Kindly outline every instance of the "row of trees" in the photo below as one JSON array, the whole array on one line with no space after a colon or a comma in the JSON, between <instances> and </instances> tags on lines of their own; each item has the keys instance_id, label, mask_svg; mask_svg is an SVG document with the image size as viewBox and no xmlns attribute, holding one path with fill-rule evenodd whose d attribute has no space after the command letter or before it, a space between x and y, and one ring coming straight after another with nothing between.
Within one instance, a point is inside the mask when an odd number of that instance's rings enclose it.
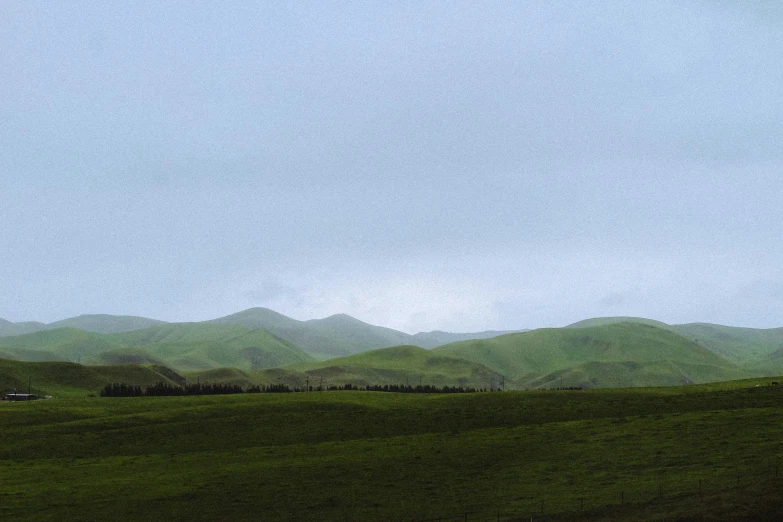
<instances>
[{"instance_id":1,"label":"row of trees","mask_svg":"<svg viewBox=\"0 0 783 522\"><path fill-rule=\"evenodd\" d=\"M489 391L483 388L479 389L471 387L466 388L457 386L451 387L447 386L439 387L432 385L418 385L414 386L401 384L356 386L349 384L339 386L333 385L322 387L291 388L285 384L261 385L254 385L244 388L234 384L187 384L183 386L177 386L160 382L153 386L142 387L138 385L130 385L122 383L107 384L100 392L100 397L136 397L202 395L237 394L244 393L282 393L325 390L334 391L350 390L403 393L472 393Z\"/></svg>"}]
</instances>

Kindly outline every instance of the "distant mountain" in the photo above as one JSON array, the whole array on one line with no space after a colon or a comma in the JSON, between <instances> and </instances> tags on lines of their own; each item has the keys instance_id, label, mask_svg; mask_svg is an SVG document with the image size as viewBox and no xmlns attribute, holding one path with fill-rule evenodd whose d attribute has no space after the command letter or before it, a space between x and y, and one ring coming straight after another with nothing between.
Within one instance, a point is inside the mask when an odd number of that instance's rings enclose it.
<instances>
[{"instance_id":1,"label":"distant mountain","mask_svg":"<svg viewBox=\"0 0 783 522\"><path fill-rule=\"evenodd\" d=\"M736 363L753 365L757 362L783 347L783 328L761 329L734 327L702 323L688 323L690 324L672 325L673 330L722 356Z\"/></svg>"},{"instance_id":2,"label":"distant mountain","mask_svg":"<svg viewBox=\"0 0 783 522\"><path fill-rule=\"evenodd\" d=\"M108 334L113 333L118 333L149 328L154 326L166 324L166 322L142 317L130 316L121 316L101 314L94 315L83 315L51 323L47 325L47 329L66 327L74 328L89 332Z\"/></svg>"},{"instance_id":3,"label":"distant mountain","mask_svg":"<svg viewBox=\"0 0 783 522\"><path fill-rule=\"evenodd\" d=\"M358 353L374 349L409 344L430 348L457 341L469 339L482 339L505 333L489 331L473 333L424 332L412 335L389 328L369 324L344 314L338 314L326 318L300 321L266 308L256 307L220 318L204 321L198 324L223 325L239 325L251 330L263 329L321 359ZM34 322L14 323L0 319L0 338L62 328L73 328L92 333L109 334L129 332L170 324L166 322L143 317L94 314L74 317L47 324Z\"/></svg>"},{"instance_id":4,"label":"distant mountain","mask_svg":"<svg viewBox=\"0 0 783 522\"><path fill-rule=\"evenodd\" d=\"M172 323L141 330L112 334L100 334L69 328L42 331L20 336L0 338L0 353L18 360L64 360L89 364L146 363L163 364L182 371L217 368L226 366L249 369L274 367L293 362L313 360L311 356L297 347L263 330L251 330L238 325L213 325L197 323Z\"/></svg>"},{"instance_id":5,"label":"distant mountain","mask_svg":"<svg viewBox=\"0 0 783 522\"><path fill-rule=\"evenodd\" d=\"M44 329L47 326L43 323L33 322L14 323L0 318L0 337L8 336L23 335L23 334L30 333Z\"/></svg>"},{"instance_id":6,"label":"distant mountain","mask_svg":"<svg viewBox=\"0 0 783 522\"><path fill-rule=\"evenodd\" d=\"M38 322L29 322L13 323L0 318L0 337L17 336L42 331L63 328L73 328L88 332L99 333L117 333L147 328L166 323L162 321L142 317L130 316L120 316L101 314L83 315L46 324Z\"/></svg>"},{"instance_id":7,"label":"distant mountain","mask_svg":"<svg viewBox=\"0 0 783 522\"><path fill-rule=\"evenodd\" d=\"M658 321L639 317L618 316L614 317L604 317L592 318L579 321L566 326L566 328L581 328L597 326L603 326L625 322L644 324L661 328L668 329L671 325Z\"/></svg>"},{"instance_id":8,"label":"distant mountain","mask_svg":"<svg viewBox=\"0 0 783 522\"><path fill-rule=\"evenodd\" d=\"M338 314L326 318L303 321L299 321L265 308L252 308L241 312L205 322L211 324L237 324L250 328L262 328L316 356L329 357L349 355L375 349L409 344L429 348L459 340L491 337L499 332L464 333L430 332L412 335L392 329L369 324L344 314Z\"/></svg>"},{"instance_id":9,"label":"distant mountain","mask_svg":"<svg viewBox=\"0 0 783 522\"><path fill-rule=\"evenodd\" d=\"M588 380L601 368L604 373L603 382L611 382L606 371L622 369L622 364L627 363L630 370L635 365L657 365L668 370L651 381L664 385L671 380L682 382L704 382L723 379L726 375L750 376L757 375L742 369L726 359L698 344L670 330L636 322L618 322L599 326L541 329L519 334L509 334L490 339L459 342L435 348L434 352L457 357L479 363L517 382L534 382L551 374L581 367ZM671 379L662 377L668 374Z\"/></svg>"},{"instance_id":10,"label":"distant mountain","mask_svg":"<svg viewBox=\"0 0 783 522\"><path fill-rule=\"evenodd\" d=\"M510 333L521 333L529 330L524 329L522 330L488 331L469 333L454 333L441 331L421 332L413 335L413 341L411 344L425 348L433 348L455 342L477 339L486 339Z\"/></svg>"},{"instance_id":11,"label":"distant mountain","mask_svg":"<svg viewBox=\"0 0 783 522\"><path fill-rule=\"evenodd\" d=\"M60 361L83 362L82 360L96 354L122 347L102 335L73 328L59 328L50 330L44 330L18 336L0 338L0 351L10 354L16 359L32 361Z\"/></svg>"},{"instance_id":12,"label":"distant mountain","mask_svg":"<svg viewBox=\"0 0 783 522\"><path fill-rule=\"evenodd\" d=\"M251 328L262 328L312 354L330 357L353 354L378 348L404 344L412 336L391 329L370 325L359 320L342 314L316 320L299 321L265 308L253 308L229 316L205 322L212 324L236 324Z\"/></svg>"},{"instance_id":13,"label":"distant mountain","mask_svg":"<svg viewBox=\"0 0 783 522\"><path fill-rule=\"evenodd\" d=\"M761 329L728 326L705 323L692 323L672 325L648 319L633 317L605 317L584 320L570 325L566 328L572 328L616 324L625 322L650 325L669 330L679 334L686 338L735 363L752 367L758 367L760 363L766 356L783 347L783 328Z\"/></svg>"}]
</instances>

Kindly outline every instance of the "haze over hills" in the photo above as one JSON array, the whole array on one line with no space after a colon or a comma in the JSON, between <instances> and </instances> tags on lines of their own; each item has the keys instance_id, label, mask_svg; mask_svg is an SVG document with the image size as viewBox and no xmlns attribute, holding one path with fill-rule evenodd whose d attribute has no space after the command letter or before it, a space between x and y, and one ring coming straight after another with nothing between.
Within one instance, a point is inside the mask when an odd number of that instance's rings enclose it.
<instances>
[{"instance_id":1,"label":"haze over hills","mask_svg":"<svg viewBox=\"0 0 783 522\"><path fill-rule=\"evenodd\" d=\"M505 332L490 331L474 333L422 332L413 335L388 328L369 324L344 314L338 314L321 319L298 321L268 309L259 307L246 310L242 312L206 322L221 324L238 324L251 328L263 328L313 354L331 357L360 353L369 350L409 344L427 348L431 348L459 340L491 337Z\"/></svg>"},{"instance_id":2,"label":"haze over hills","mask_svg":"<svg viewBox=\"0 0 783 522\"><path fill-rule=\"evenodd\" d=\"M358 353L373 349L408 344L429 348L461 340L492 337L506 332L489 331L474 333L422 332L414 335L384 327L369 324L344 314L337 314L326 318L300 321L266 308L257 307L223 317L201 322L201 324L230 325L239 325L251 330L263 329L290 343L320 358L325 358ZM120 333L169 324L163 321L133 316L116 316L101 314L77 316L48 324L31 322L25 323L13 323L0 319L0 338L65 327L70 327L93 333Z\"/></svg>"},{"instance_id":3,"label":"haze over hills","mask_svg":"<svg viewBox=\"0 0 783 522\"><path fill-rule=\"evenodd\" d=\"M163 366L197 375L207 372L222 379L228 375L261 385L278 381L300 386L307 377L335 384L393 384L412 383L490 387L501 374L508 389L570 386L593 387L685 384L766 375L783 371L783 329L750 329L698 323L671 325L643 318L611 317L588 319L565 327L508 333L490 331L475 333L424 332L413 335L369 324L343 314L303 322L265 308L254 308L206 322L170 323L132 316L86 315L49 324L0 322L5 331L38 328L35 332L0 338L0 358L23 361L67 361L93 365L133 364Z\"/></svg>"},{"instance_id":4,"label":"haze over hills","mask_svg":"<svg viewBox=\"0 0 783 522\"><path fill-rule=\"evenodd\" d=\"M238 325L213 325L197 323L169 323L150 328L114 334L100 334L69 328L42 331L13 337L0 338L0 353L9 354L11 359L46 361L70 361L88 364L147 363L164 364L180 371L228 367L252 369L274 367L293 362L311 360L312 356L293 345L264 330L251 330Z\"/></svg>"}]
</instances>

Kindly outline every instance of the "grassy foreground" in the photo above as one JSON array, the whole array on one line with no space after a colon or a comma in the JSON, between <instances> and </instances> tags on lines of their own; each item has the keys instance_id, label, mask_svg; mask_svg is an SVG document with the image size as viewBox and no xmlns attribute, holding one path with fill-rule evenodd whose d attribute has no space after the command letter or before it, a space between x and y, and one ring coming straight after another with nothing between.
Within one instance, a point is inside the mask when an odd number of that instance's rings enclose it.
<instances>
[{"instance_id":1,"label":"grassy foreground","mask_svg":"<svg viewBox=\"0 0 783 522\"><path fill-rule=\"evenodd\" d=\"M716 520L773 520L783 506L776 500L783 489L783 467L777 469L783 452L783 387L769 386L769 380L740 382L677 388L544 392L513 392L432 396L362 392L337 392L165 398L74 398L0 404L0 520L448 520L543 520L644 520L677 519Z\"/></svg>"}]
</instances>

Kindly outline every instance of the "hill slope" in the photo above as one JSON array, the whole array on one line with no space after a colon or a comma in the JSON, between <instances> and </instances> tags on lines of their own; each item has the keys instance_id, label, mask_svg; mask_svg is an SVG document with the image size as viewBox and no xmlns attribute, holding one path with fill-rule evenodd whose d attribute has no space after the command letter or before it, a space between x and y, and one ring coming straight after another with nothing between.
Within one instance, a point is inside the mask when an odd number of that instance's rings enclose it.
<instances>
[{"instance_id":1,"label":"hill slope","mask_svg":"<svg viewBox=\"0 0 783 522\"><path fill-rule=\"evenodd\" d=\"M459 340L491 337L503 332L456 333L440 332L424 332L413 335L392 329L369 324L344 314L338 314L326 318L303 321L299 321L265 308L250 309L224 317L203 322L209 324L234 324L252 328L262 328L310 353L320 357L335 357L355 354L375 349L409 344L427 348L431 348Z\"/></svg>"},{"instance_id":2,"label":"hill slope","mask_svg":"<svg viewBox=\"0 0 783 522\"><path fill-rule=\"evenodd\" d=\"M180 371L215 368L229 366L247 369L273 367L293 362L312 360L312 357L297 347L263 330L252 330L236 325L213 325L194 323L168 323L156 327L115 334L97 334L69 328L42 331L21 336L0 338L0 352L13 359L62 360L95 364L118 363L123 362L164 364Z\"/></svg>"},{"instance_id":3,"label":"hill slope","mask_svg":"<svg viewBox=\"0 0 783 522\"><path fill-rule=\"evenodd\" d=\"M496 372L480 364L459 358L441 354L415 346L401 345L318 362L292 364L285 366L284 370L300 374L298 379L309 378L310 385L341 385L349 383L359 386L394 384L449 386L484 388L498 387L499 377Z\"/></svg>"},{"instance_id":4,"label":"hill slope","mask_svg":"<svg viewBox=\"0 0 783 522\"><path fill-rule=\"evenodd\" d=\"M728 374L739 376L748 375L728 361L705 348L673 332L645 324L623 322L583 328L541 329L519 334L510 334L491 339L455 343L434 349L438 353L459 357L482 364L516 381L533 382L551 373L575 368L590 363L629 363L646 365L650 372L650 362L659 364L656 379L645 378L644 385L661 385L670 383L673 373L681 383L719 380ZM600 370L604 376L602 380L608 382L606 374L612 367L584 366L581 371ZM586 378L588 382L596 376L588 372ZM670 363L676 366L660 366L660 363ZM631 379L630 385L639 385Z\"/></svg>"},{"instance_id":5,"label":"hill slope","mask_svg":"<svg viewBox=\"0 0 783 522\"><path fill-rule=\"evenodd\" d=\"M89 393L97 394L107 383L120 382L133 385L150 386L162 382L174 386L176 378L182 379L169 369L153 366L127 365L103 366L85 366L73 363L61 362L23 362L0 359L0 391L18 389L26 392L29 386L33 394L63 396L83 396Z\"/></svg>"},{"instance_id":6,"label":"hill slope","mask_svg":"<svg viewBox=\"0 0 783 522\"><path fill-rule=\"evenodd\" d=\"M628 322L655 326L675 332L695 342L732 362L751 367L758 367L765 358L777 350L783 348L783 328L760 329L728 326L706 323L691 323L671 325L658 321L634 317L603 317L584 320L567 326L568 328L607 325Z\"/></svg>"}]
</instances>

